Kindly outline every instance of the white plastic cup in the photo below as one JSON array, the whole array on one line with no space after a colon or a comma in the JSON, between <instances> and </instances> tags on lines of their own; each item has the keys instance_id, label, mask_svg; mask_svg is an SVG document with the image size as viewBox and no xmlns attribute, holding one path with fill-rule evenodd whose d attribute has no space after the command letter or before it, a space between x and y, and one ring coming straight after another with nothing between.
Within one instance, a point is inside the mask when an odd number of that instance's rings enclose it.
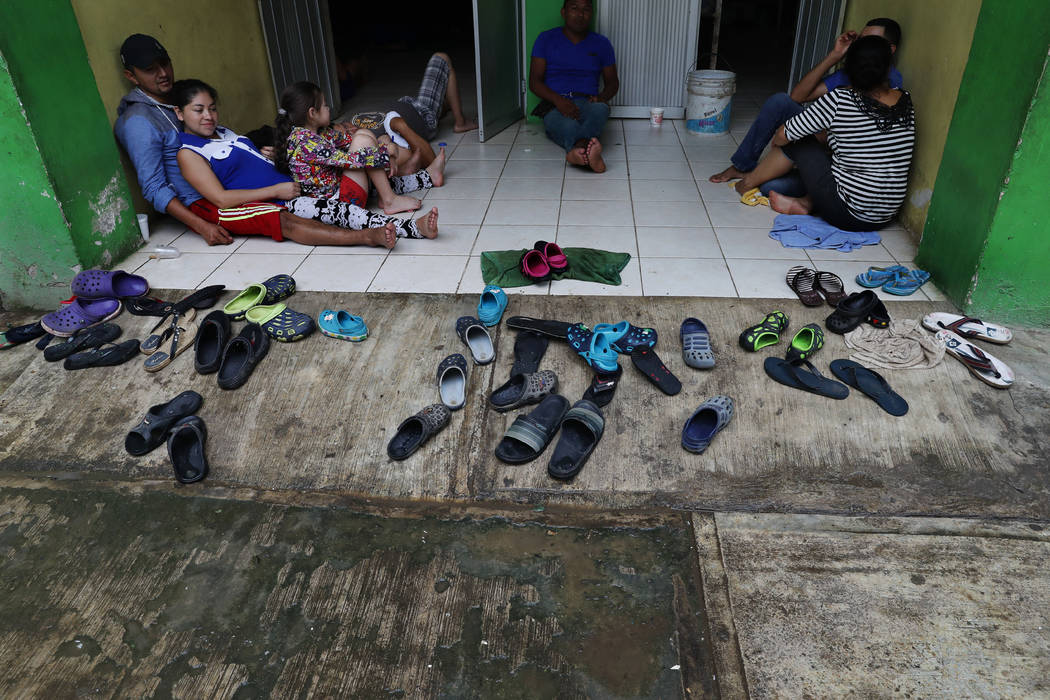
<instances>
[{"instance_id":1,"label":"white plastic cup","mask_svg":"<svg viewBox=\"0 0 1050 700\"><path fill-rule=\"evenodd\" d=\"M661 127L663 120L664 108L654 107L650 111L650 118L651 126L656 127Z\"/></svg>"},{"instance_id":2,"label":"white plastic cup","mask_svg":"<svg viewBox=\"0 0 1050 700\"><path fill-rule=\"evenodd\" d=\"M149 223L147 214L137 214L137 220L140 233L144 241L148 242L150 235Z\"/></svg>"}]
</instances>

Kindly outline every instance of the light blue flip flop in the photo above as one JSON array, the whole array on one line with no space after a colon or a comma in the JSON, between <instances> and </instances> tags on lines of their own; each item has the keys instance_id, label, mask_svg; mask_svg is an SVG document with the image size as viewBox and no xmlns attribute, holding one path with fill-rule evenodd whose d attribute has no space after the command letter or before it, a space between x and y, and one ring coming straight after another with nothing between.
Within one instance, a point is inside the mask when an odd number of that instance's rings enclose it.
<instances>
[{"instance_id":1,"label":"light blue flip flop","mask_svg":"<svg viewBox=\"0 0 1050 700\"><path fill-rule=\"evenodd\" d=\"M931 274L926 271L917 269L915 270L906 271L882 286L882 290L888 293L900 296L906 296L912 294L931 278Z\"/></svg>"},{"instance_id":2,"label":"light blue flip flop","mask_svg":"<svg viewBox=\"0 0 1050 700\"><path fill-rule=\"evenodd\" d=\"M871 266L867 271L856 276L856 283L865 288L876 288L894 280L897 276L907 273L907 267L900 265L894 265L887 268Z\"/></svg>"},{"instance_id":3,"label":"light blue flip flop","mask_svg":"<svg viewBox=\"0 0 1050 700\"><path fill-rule=\"evenodd\" d=\"M359 342L365 340L368 335L368 330L362 318L351 314L344 310L337 311L325 309L318 315L318 325L324 335L338 339Z\"/></svg>"},{"instance_id":4,"label":"light blue flip flop","mask_svg":"<svg viewBox=\"0 0 1050 700\"><path fill-rule=\"evenodd\" d=\"M487 285L482 292L477 309L477 317L484 325L489 327L498 325L505 310L508 304L508 299L506 294L502 288L496 285Z\"/></svg>"}]
</instances>

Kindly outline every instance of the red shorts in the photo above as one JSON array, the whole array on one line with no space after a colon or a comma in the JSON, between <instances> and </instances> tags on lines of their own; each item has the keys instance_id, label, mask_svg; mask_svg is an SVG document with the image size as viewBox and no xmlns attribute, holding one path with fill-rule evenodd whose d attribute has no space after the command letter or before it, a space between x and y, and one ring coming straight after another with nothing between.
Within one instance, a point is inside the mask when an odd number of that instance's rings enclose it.
<instances>
[{"instance_id":1,"label":"red shorts","mask_svg":"<svg viewBox=\"0 0 1050 700\"><path fill-rule=\"evenodd\" d=\"M265 235L276 241L283 241L280 214L285 207L266 202L252 202L236 207L220 209L206 199L200 199L190 205L190 210L208 222L218 224L232 234L241 235Z\"/></svg>"},{"instance_id":2,"label":"red shorts","mask_svg":"<svg viewBox=\"0 0 1050 700\"><path fill-rule=\"evenodd\" d=\"M368 194L356 181L344 175L340 179L339 201L352 204L362 208L366 208Z\"/></svg>"}]
</instances>

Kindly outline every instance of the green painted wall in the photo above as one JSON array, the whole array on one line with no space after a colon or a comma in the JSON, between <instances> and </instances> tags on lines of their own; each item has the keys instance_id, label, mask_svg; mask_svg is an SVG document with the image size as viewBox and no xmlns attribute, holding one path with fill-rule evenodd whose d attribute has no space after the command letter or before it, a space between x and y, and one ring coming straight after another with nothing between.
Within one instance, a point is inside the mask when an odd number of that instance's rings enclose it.
<instances>
[{"instance_id":1,"label":"green painted wall","mask_svg":"<svg viewBox=\"0 0 1050 700\"><path fill-rule=\"evenodd\" d=\"M525 25L524 29L525 43L524 65L526 80L531 59L531 50L537 36L544 31L563 24L563 20L560 13L564 0L526 0L525 7ZM532 111L540 101L531 91L527 91L526 100L526 114L529 121L542 122L540 118L531 115Z\"/></svg>"},{"instance_id":2,"label":"green painted wall","mask_svg":"<svg viewBox=\"0 0 1050 700\"><path fill-rule=\"evenodd\" d=\"M0 225L0 308L48 306L55 296L61 297L63 287L68 297L68 282L79 264L71 244L68 227L48 176L47 171L15 90L5 58L0 51L0 132L3 136L0 152L0 211L3 215Z\"/></svg>"},{"instance_id":3,"label":"green painted wall","mask_svg":"<svg viewBox=\"0 0 1050 700\"><path fill-rule=\"evenodd\" d=\"M923 230L928 208L939 167L981 5L979 0L849 0L844 21L845 27L859 31L867 21L875 17L891 17L902 25L902 40L896 57L897 63L915 105L917 120L916 144L909 181L908 195L898 218L910 230L917 233Z\"/></svg>"},{"instance_id":4,"label":"green painted wall","mask_svg":"<svg viewBox=\"0 0 1050 700\"><path fill-rule=\"evenodd\" d=\"M1008 236L989 238L1005 189L1005 181L1017 153L1017 142L1028 115L1050 44L1050 3L1040 0L984 0L965 70L916 261L934 274L935 283L956 303L968 309L979 267L1009 271L1014 254L1007 255L1008 248L1021 257L1028 255L1018 238L1007 240ZM1022 297L1033 290L1026 285L1016 286L1011 275L997 282L1005 288L1015 285L1011 294L1020 307L1030 306ZM1010 200L1013 211L1022 211L1023 190ZM1030 177L1034 162L1021 165L1026 178ZM990 297L986 289L977 296L986 304ZM992 258L985 256L988 245Z\"/></svg>"},{"instance_id":5,"label":"green painted wall","mask_svg":"<svg viewBox=\"0 0 1050 700\"><path fill-rule=\"evenodd\" d=\"M64 233L81 267L105 266L131 252L140 240L129 193L103 107L96 88L76 19L68 0L8 0L0 4L0 25L9 29L0 33L0 48L50 182L68 227ZM10 220L0 223L4 252L24 259L29 251L23 249L26 230L10 229ZM36 231L35 236L60 237L59 231ZM25 161L25 168L35 177L36 162ZM68 296L53 290L50 296L56 301ZM39 303L40 296L34 295L23 303ZM67 271L65 282L70 281L76 270ZM22 284L33 288L34 282L26 278Z\"/></svg>"},{"instance_id":6,"label":"green painted wall","mask_svg":"<svg viewBox=\"0 0 1050 700\"><path fill-rule=\"evenodd\" d=\"M1050 326L1050 285L1047 278L1047 264L1050 260L1050 230L1046 216L1047 185L1050 180L1050 87L1044 61L1042 77L1030 110L999 202L966 306L968 312L998 319Z\"/></svg>"}]
</instances>

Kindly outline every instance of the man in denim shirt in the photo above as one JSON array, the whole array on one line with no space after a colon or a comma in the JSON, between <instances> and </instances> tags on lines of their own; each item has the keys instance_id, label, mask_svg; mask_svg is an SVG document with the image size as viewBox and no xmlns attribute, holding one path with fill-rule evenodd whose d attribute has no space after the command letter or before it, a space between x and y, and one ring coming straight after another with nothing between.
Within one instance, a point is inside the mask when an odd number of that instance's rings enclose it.
<instances>
[{"instance_id":1,"label":"man in denim shirt","mask_svg":"<svg viewBox=\"0 0 1050 700\"><path fill-rule=\"evenodd\" d=\"M543 116L547 136L567 151L566 161L575 165L588 167L599 174L606 170L599 138L610 112L609 102L617 93L619 85L613 48L607 37L589 30L593 12L592 0L565 0L561 13L565 25L540 33L534 44L531 57L529 84L530 90L543 100L534 115ZM599 93L599 77L605 85Z\"/></svg>"}]
</instances>

